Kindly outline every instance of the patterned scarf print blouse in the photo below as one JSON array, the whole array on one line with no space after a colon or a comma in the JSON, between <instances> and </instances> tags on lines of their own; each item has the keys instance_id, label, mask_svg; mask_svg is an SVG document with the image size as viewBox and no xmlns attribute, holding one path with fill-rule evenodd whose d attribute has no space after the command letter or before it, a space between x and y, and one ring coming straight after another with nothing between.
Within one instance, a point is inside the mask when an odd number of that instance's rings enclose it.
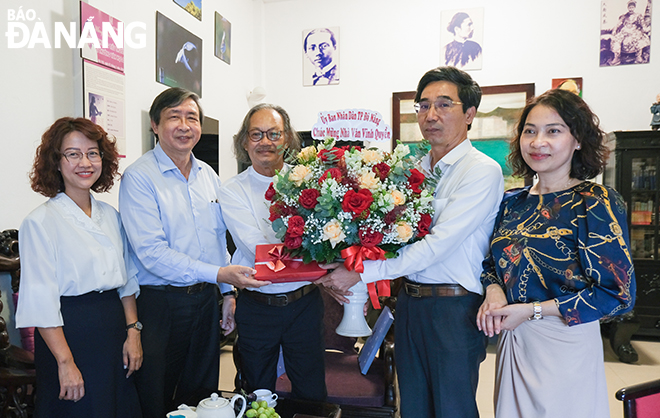
<instances>
[{"instance_id":1,"label":"patterned scarf print blouse","mask_svg":"<svg viewBox=\"0 0 660 418\"><path fill-rule=\"evenodd\" d=\"M506 192L496 221L489 254L483 264L482 281L485 287L491 284L499 284L504 290L509 303L525 303L555 299L561 313L569 326L622 314L632 309L635 296L635 276L631 258L625 204L620 195L611 188L590 182L584 182L568 190L541 195L531 195L527 187Z\"/></svg>"}]
</instances>

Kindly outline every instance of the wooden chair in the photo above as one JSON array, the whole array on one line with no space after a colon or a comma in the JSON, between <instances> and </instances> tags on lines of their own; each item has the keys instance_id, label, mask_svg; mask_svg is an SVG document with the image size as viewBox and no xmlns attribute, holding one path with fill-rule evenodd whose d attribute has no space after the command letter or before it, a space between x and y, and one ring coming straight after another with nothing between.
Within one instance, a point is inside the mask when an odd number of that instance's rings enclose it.
<instances>
[{"instance_id":1,"label":"wooden chair","mask_svg":"<svg viewBox=\"0 0 660 418\"><path fill-rule=\"evenodd\" d=\"M15 417L26 418L30 417L34 408L34 386L36 381L34 365L34 357L33 353L16 346L10 344L5 320L2 316L3 305L0 301L0 417ZM7 230L0 233L0 271L9 272L12 278L12 288L14 292L18 289L20 277L20 261L18 251L18 232L14 230Z\"/></svg>"},{"instance_id":2,"label":"wooden chair","mask_svg":"<svg viewBox=\"0 0 660 418\"><path fill-rule=\"evenodd\" d=\"M656 380L634 385L620 389L615 395L617 399L623 401L624 413L624 418L655 418L660 417L660 379Z\"/></svg>"},{"instance_id":3,"label":"wooden chair","mask_svg":"<svg viewBox=\"0 0 660 418\"><path fill-rule=\"evenodd\" d=\"M366 376L361 374L358 362L358 352L355 347L356 339L339 336L334 332L343 317L343 309L327 292L322 292L325 306L324 322L325 332L325 342L326 384L328 392L327 402L340 405L342 418L394 418L398 411L399 401L394 360L394 322L380 348L379 354L371 366ZM235 382L236 390L246 389L247 385L241 370L242 359L237 346L234 346L233 357L237 372ZM277 379L276 393L285 400L291 396L291 383L285 373ZM395 297L380 300L386 303L394 314Z\"/></svg>"}]
</instances>

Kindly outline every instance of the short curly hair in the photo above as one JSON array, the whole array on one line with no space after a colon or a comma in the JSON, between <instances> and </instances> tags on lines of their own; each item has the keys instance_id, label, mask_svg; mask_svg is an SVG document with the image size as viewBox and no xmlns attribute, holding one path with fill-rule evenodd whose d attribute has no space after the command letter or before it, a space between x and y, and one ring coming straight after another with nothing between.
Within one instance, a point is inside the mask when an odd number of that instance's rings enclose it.
<instances>
[{"instance_id":1,"label":"short curly hair","mask_svg":"<svg viewBox=\"0 0 660 418\"><path fill-rule=\"evenodd\" d=\"M60 149L65 137L72 132L79 132L89 139L98 143L99 149L102 154L102 169L100 177L91 188L95 192L106 192L113 186L114 180L118 177L119 157L115 141L109 137L103 128L84 118L63 117L59 119L42 135L41 142L36 151L34 162L29 176L31 187L34 191L48 197L53 197L65 190L64 180L59 170L59 166L62 156Z\"/></svg>"},{"instance_id":2,"label":"short curly hair","mask_svg":"<svg viewBox=\"0 0 660 418\"><path fill-rule=\"evenodd\" d=\"M299 135L292 126L289 115L282 107L271 104L262 103L257 105L250 109L244 118L240 129L238 133L233 136L233 151L238 161L244 163L251 163L249 155L245 148L247 144L251 118L255 114L260 110L267 109L276 111L281 117L283 121L284 133L287 146L289 151L295 154L301 149L301 140Z\"/></svg>"},{"instance_id":3,"label":"short curly hair","mask_svg":"<svg viewBox=\"0 0 660 418\"><path fill-rule=\"evenodd\" d=\"M513 175L517 177L533 177L536 173L523 159L520 147L520 141L527 118L532 109L538 105L546 106L556 111L569 128L571 134L580 145L580 149L574 152L571 163L570 177L582 180L591 179L602 173L609 155L609 150L604 143L605 135L599 125L599 119L579 96L569 91L558 89L554 89L546 92L530 101L523 110L515 131L515 135L510 144L510 152L507 161L513 171Z\"/></svg>"}]
</instances>

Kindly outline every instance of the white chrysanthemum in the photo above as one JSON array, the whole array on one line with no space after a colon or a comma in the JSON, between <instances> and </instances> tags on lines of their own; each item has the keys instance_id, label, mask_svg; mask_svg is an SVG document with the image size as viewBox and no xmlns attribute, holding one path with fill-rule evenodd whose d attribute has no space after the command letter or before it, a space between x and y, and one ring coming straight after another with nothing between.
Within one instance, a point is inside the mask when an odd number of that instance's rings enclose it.
<instances>
[{"instance_id":1,"label":"white chrysanthemum","mask_svg":"<svg viewBox=\"0 0 660 418\"><path fill-rule=\"evenodd\" d=\"M360 152L356 150L352 151L344 154L344 160L346 164L348 172L356 172L362 168L362 156Z\"/></svg>"},{"instance_id":2,"label":"white chrysanthemum","mask_svg":"<svg viewBox=\"0 0 660 418\"><path fill-rule=\"evenodd\" d=\"M381 210L382 213L387 213L394 209L395 204L394 203L394 199L391 193L385 193L381 194L378 194L375 198L377 205Z\"/></svg>"},{"instance_id":3,"label":"white chrysanthemum","mask_svg":"<svg viewBox=\"0 0 660 418\"><path fill-rule=\"evenodd\" d=\"M428 191L429 190L423 189L419 197L418 203L419 207L423 207L430 206L432 201L434 200L434 199L433 195Z\"/></svg>"},{"instance_id":4,"label":"white chrysanthemum","mask_svg":"<svg viewBox=\"0 0 660 418\"><path fill-rule=\"evenodd\" d=\"M409 146L404 144L398 144L393 153L393 157L398 160L400 160L406 157L410 152Z\"/></svg>"}]
</instances>

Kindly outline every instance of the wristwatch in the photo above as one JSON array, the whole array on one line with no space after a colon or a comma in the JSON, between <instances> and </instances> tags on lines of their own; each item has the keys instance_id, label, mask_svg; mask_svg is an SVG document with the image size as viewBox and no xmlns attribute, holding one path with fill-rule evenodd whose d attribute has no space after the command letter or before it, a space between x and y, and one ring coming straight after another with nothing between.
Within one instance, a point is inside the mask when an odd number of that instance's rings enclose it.
<instances>
[{"instance_id":1,"label":"wristwatch","mask_svg":"<svg viewBox=\"0 0 660 418\"><path fill-rule=\"evenodd\" d=\"M223 297L228 296L234 296L236 298L238 294L237 289L236 291L235 289L230 291L224 292L222 294Z\"/></svg>"},{"instance_id":2,"label":"wristwatch","mask_svg":"<svg viewBox=\"0 0 660 418\"><path fill-rule=\"evenodd\" d=\"M143 327L142 323L139 321L137 321L133 323L126 326L126 329L127 331L132 328L136 329L138 331L142 331Z\"/></svg>"},{"instance_id":3,"label":"wristwatch","mask_svg":"<svg viewBox=\"0 0 660 418\"><path fill-rule=\"evenodd\" d=\"M541 302L536 301L534 302L533 303L533 315L528 318L530 320L538 320L543 319L542 311L542 307L540 303Z\"/></svg>"}]
</instances>

